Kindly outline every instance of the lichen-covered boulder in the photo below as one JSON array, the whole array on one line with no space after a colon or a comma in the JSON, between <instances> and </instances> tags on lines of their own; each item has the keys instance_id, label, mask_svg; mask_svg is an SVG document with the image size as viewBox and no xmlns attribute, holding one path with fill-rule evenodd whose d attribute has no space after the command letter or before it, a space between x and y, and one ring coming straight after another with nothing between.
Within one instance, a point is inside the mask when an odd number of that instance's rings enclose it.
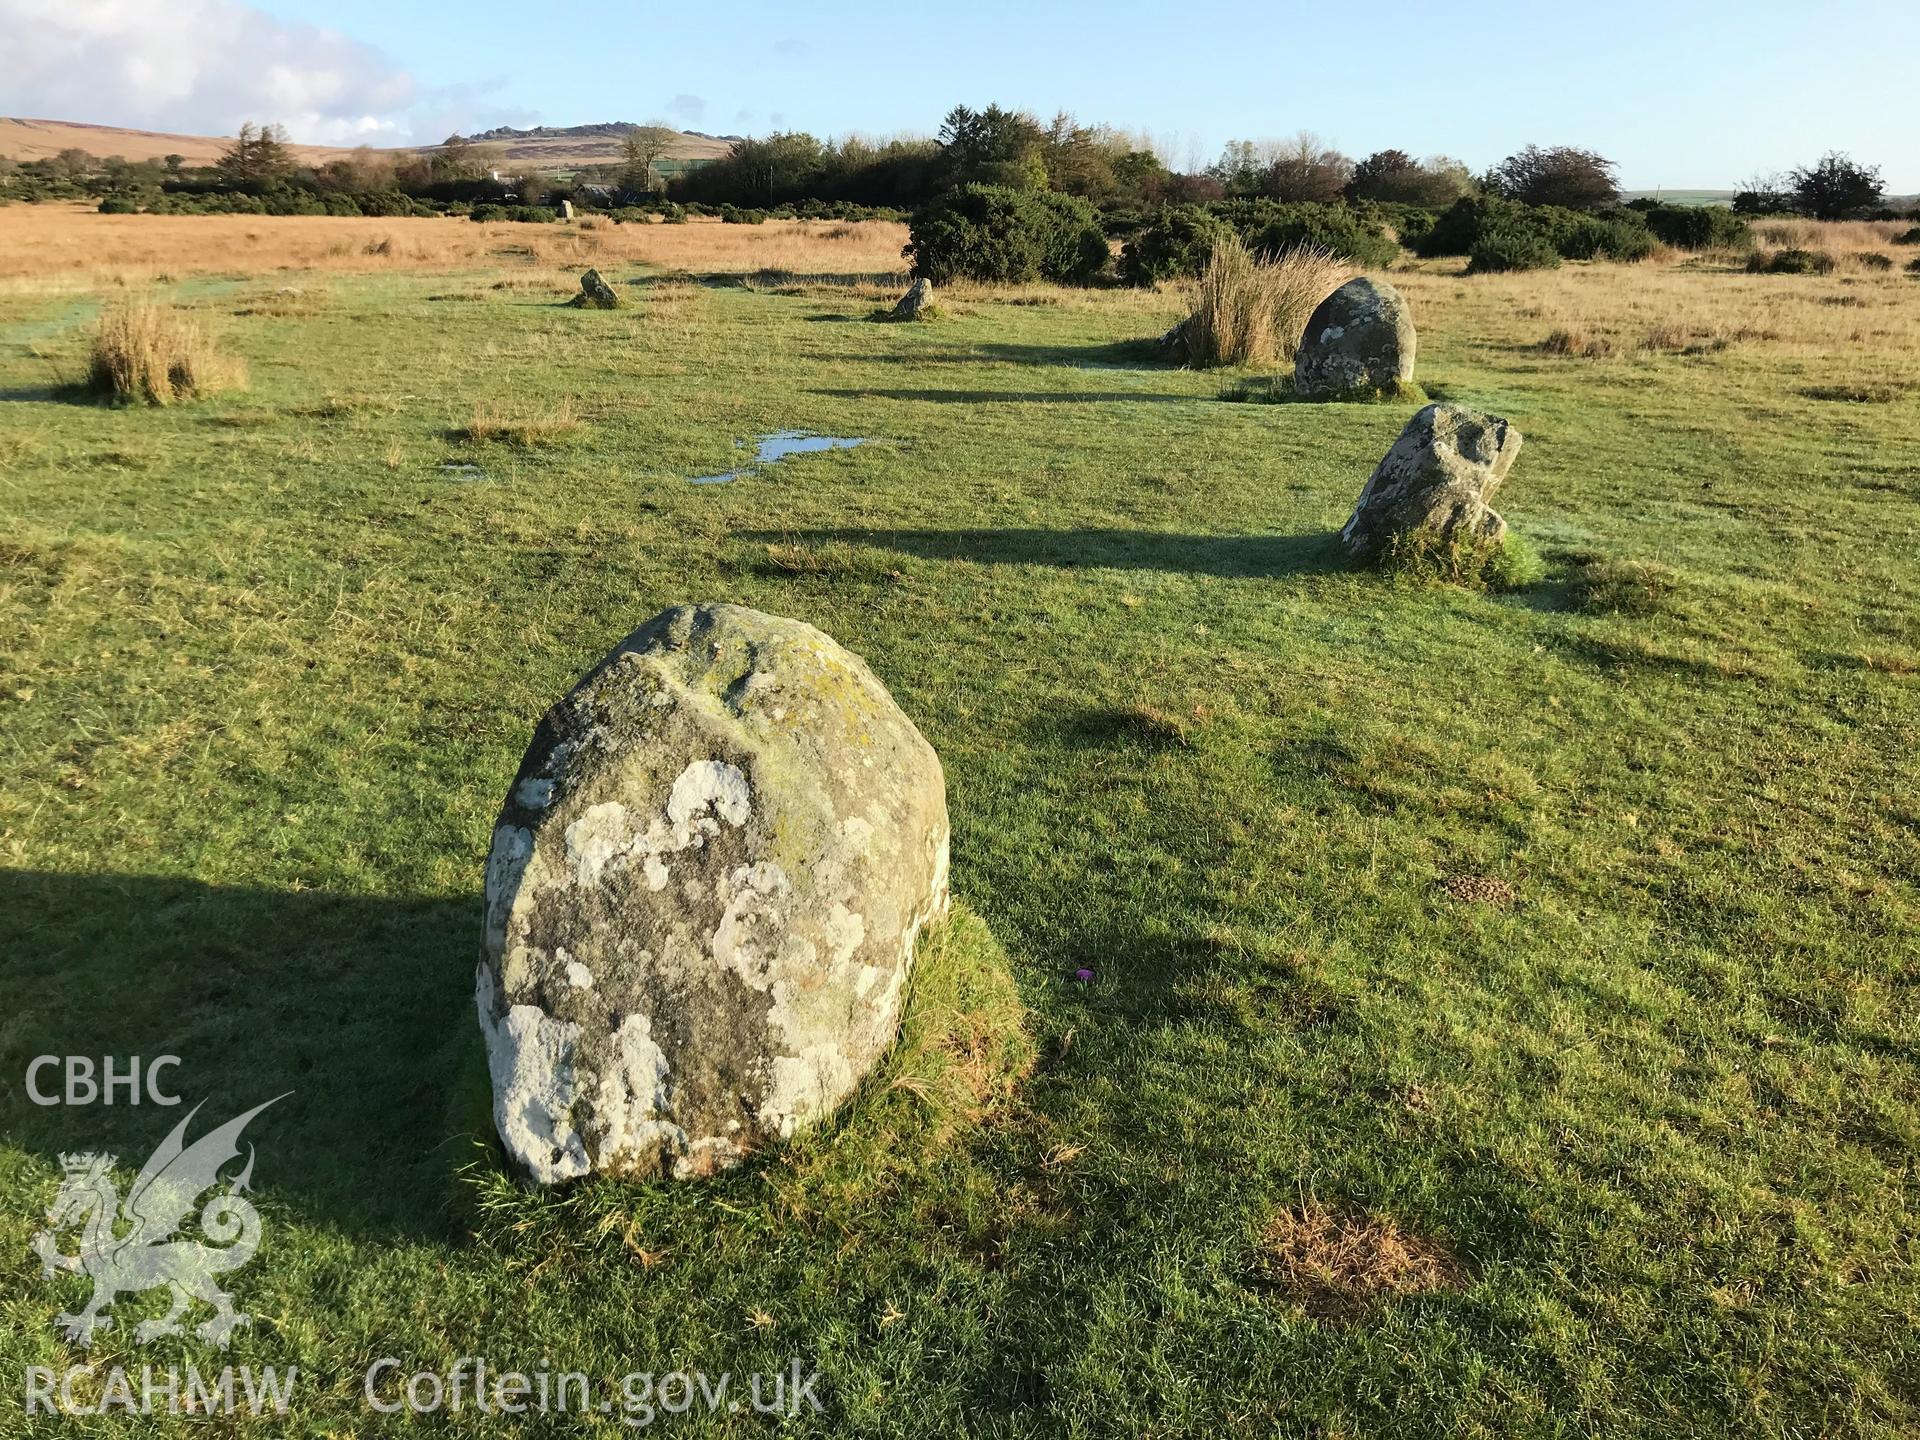
<instances>
[{"instance_id":1,"label":"lichen-covered boulder","mask_svg":"<svg viewBox=\"0 0 1920 1440\"><path fill-rule=\"evenodd\" d=\"M580 294L574 298L573 305L582 308L615 309L622 308L622 302L617 294L596 269L590 268L580 277Z\"/></svg>"},{"instance_id":2,"label":"lichen-covered boulder","mask_svg":"<svg viewBox=\"0 0 1920 1440\"><path fill-rule=\"evenodd\" d=\"M935 753L864 663L812 626L729 605L669 609L629 636L541 721L498 819L486 871L485 932L475 995L489 1059L496 1128L517 1167L547 1184L590 1173L684 1177L709 1174L829 1113L845 1099L894 1039L917 932L947 911L948 824L943 773Z\"/></svg>"},{"instance_id":3,"label":"lichen-covered boulder","mask_svg":"<svg viewBox=\"0 0 1920 1440\"><path fill-rule=\"evenodd\" d=\"M1402 537L1418 537L1440 543L1497 544L1505 535L1506 523L1489 503L1509 472L1522 446L1522 435L1509 421L1455 405L1435 404L1423 408L1409 422L1367 482L1341 535L1351 554L1370 559Z\"/></svg>"},{"instance_id":4,"label":"lichen-covered boulder","mask_svg":"<svg viewBox=\"0 0 1920 1440\"><path fill-rule=\"evenodd\" d=\"M932 284L926 277L917 277L908 290L896 304L888 317L899 322L917 319L932 299Z\"/></svg>"},{"instance_id":5,"label":"lichen-covered boulder","mask_svg":"<svg viewBox=\"0 0 1920 1440\"><path fill-rule=\"evenodd\" d=\"M1345 395L1386 392L1413 379L1417 338L1408 304L1392 285L1362 276L1344 284L1318 306L1307 323L1295 361L1294 392L1308 399L1336 399Z\"/></svg>"}]
</instances>

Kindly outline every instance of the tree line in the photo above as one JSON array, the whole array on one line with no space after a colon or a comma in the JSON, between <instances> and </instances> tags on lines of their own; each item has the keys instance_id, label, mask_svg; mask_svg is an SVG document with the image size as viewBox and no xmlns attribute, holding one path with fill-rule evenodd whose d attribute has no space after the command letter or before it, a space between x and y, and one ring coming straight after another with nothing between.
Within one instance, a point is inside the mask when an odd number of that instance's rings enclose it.
<instances>
[{"instance_id":1,"label":"tree line","mask_svg":"<svg viewBox=\"0 0 1920 1440\"><path fill-rule=\"evenodd\" d=\"M1259 199L1288 203L1405 205L1436 211L1475 195L1590 212L1616 207L1622 199L1615 162L1582 146L1527 146L1480 175L1453 157L1386 148L1355 160L1307 132L1283 141L1232 140L1213 163L1185 174L1170 168L1147 139L1108 126L1082 124L1063 111L1048 121L994 104L978 109L963 105L950 110L933 138L824 140L798 130L742 139L716 161L666 177L660 167L679 135L665 125L636 126L624 136L620 158L561 177L534 170L509 175L503 150L456 135L423 152L361 150L315 165L300 162L280 126L245 124L212 166L190 167L179 154L152 161L100 160L73 148L44 161L0 162L0 193L32 199L87 192L131 203L144 195L307 193L316 197L390 195L426 201L619 204L674 202L764 210L811 201L909 209L973 184L1078 197L1109 213L1138 214L1173 204ZM1743 213L1795 213L1826 219L1872 214L1884 203L1880 170L1832 152L1810 166L1750 181L1737 192L1733 208Z\"/></svg>"}]
</instances>

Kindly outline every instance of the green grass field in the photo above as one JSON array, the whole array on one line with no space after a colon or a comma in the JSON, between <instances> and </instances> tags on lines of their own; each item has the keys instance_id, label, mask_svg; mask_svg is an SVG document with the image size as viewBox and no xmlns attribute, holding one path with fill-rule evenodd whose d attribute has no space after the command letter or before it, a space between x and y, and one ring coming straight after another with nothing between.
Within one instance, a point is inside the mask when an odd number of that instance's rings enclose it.
<instances>
[{"instance_id":1,"label":"green grass field","mask_svg":"<svg viewBox=\"0 0 1920 1440\"><path fill-rule=\"evenodd\" d=\"M1173 319L1171 301L1099 294L971 298L931 325L867 324L873 299L841 289L639 285L623 312L574 312L489 274L317 278L291 303L267 280L180 283L251 366L249 390L163 411L76 404L52 388L78 371L93 298L0 293L0 920L6 1001L0 1034L0 1431L28 1434L625 1434L621 1415L378 1417L360 1394L369 1363L581 1369L611 1388L628 1371L820 1369L825 1411L786 1428L829 1435L1898 1436L1920 1429L1920 783L1920 395L1887 381L1901 356L1754 345L1590 363L1542 354L1508 287L1427 276L1415 294L1426 389L1512 418L1528 439L1501 508L1547 562L1547 578L1515 593L1465 593L1348 570L1332 537L1409 408L1223 403L1229 378L1159 368L1130 343ZM812 622L867 659L945 761L963 921L923 956L904 1049L840 1124L715 1183L519 1192L479 1148L472 973L491 820L540 713L625 633L673 602L729 600ZM184 1111L32 1106L21 1077L39 1053L183 1057L170 1083L219 1120L292 1089L250 1129L266 1243L233 1288L256 1322L229 1350L130 1337L160 1298L124 1299L119 1326L83 1355L52 1324L88 1293L77 1277L46 1280L28 1247L72 1149L117 1151L124 1182ZM22 1370L90 1364L297 1365L302 1389L286 1423L21 1415ZM1276 1225L1319 1214L1364 1250L1391 1235L1446 1258L1438 1285L1394 1286L1390 1256L1344 1289L1275 1254ZM754 435L791 427L875 441L710 487ZM770 1433L762 1415L661 1417L670 1433ZM1920 285L1893 276L1859 292L1913 307Z\"/></svg>"}]
</instances>

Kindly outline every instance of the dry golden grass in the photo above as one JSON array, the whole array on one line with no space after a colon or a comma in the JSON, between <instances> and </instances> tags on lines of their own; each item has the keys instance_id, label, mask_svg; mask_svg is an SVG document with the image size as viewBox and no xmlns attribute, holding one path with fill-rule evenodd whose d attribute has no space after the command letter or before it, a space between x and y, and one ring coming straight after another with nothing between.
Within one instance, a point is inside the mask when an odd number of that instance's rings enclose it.
<instances>
[{"instance_id":1,"label":"dry golden grass","mask_svg":"<svg viewBox=\"0 0 1920 1440\"><path fill-rule=\"evenodd\" d=\"M195 318L179 310L142 300L129 300L110 307L100 316L90 341L87 388L116 402L167 405L242 386L246 376L239 361L220 352Z\"/></svg>"},{"instance_id":2,"label":"dry golden grass","mask_svg":"<svg viewBox=\"0 0 1920 1440\"><path fill-rule=\"evenodd\" d=\"M453 431L453 438L467 443L484 444L502 444L525 448L554 444L578 431L581 424L570 397L554 407L534 414L513 414L496 405L482 403L477 405L469 422Z\"/></svg>"},{"instance_id":3,"label":"dry golden grass","mask_svg":"<svg viewBox=\"0 0 1920 1440\"><path fill-rule=\"evenodd\" d=\"M461 218L362 219L314 217L102 215L78 203L0 206L0 284L14 291L73 291L148 283L164 277L211 273L250 277L309 271L354 272L462 270L517 265L574 267L623 261L699 273L863 276L905 285L905 226L892 222L771 221L757 227L704 222L676 225L480 224Z\"/></svg>"},{"instance_id":4,"label":"dry golden grass","mask_svg":"<svg viewBox=\"0 0 1920 1440\"><path fill-rule=\"evenodd\" d=\"M1833 222L1799 219L1778 219L1758 221L1752 226L1755 244L1768 249L1806 249L1831 254L1844 267L1850 259L1863 253L1884 253L1894 250L1896 237L1911 227L1911 221L1847 221Z\"/></svg>"},{"instance_id":5,"label":"dry golden grass","mask_svg":"<svg viewBox=\"0 0 1920 1440\"><path fill-rule=\"evenodd\" d=\"M1295 247L1265 259L1254 256L1236 235L1228 235L1216 241L1198 284L1195 310L1185 326L1184 341L1188 363L1199 366L1290 364L1309 316L1323 299L1354 273L1350 266L1324 251L1308 246Z\"/></svg>"},{"instance_id":6,"label":"dry golden grass","mask_svg":"<svg viewBox=\"0 0 1920 1440\"><path fill-rule=\"evenodd\" d=\"M1896 361L1920 351L1920 284L1904 274L1866 271L1819 276L1754 275L1737 266L1690 256L1679 263L1569 264L1558 270L1462 277L1457 262L1424 262L1394 274L1394 283L1412 302L1419 326L1472 334L1482 343L1509 343L1559 357L1621 363L1652 353L1702 354L1734 347L1764 347L1771 353L1809 358L1846 356L1851 363L1865 352ZM1488 331L1489 301L1497 302L1490 313L1511 318L1511 324Z\"/></svg>"},{"instance_id":7,"label":"dry golden grass","mask_svg":"<svg viewBox=\"0 0 1920 1440\"><path fill-rule=\"evenodd\" d=\"M1259 1278L1285 1292L1311 1313L1326 1318L1349 1318L1376 1301L1459 1288L1465 1281L1465 1269L1441 1246L1402 1231L1391 1219L1338 1215L1312 1200L1274 1215L1261 1234L1257 1266Z\"/></svg>"}]
</instances>

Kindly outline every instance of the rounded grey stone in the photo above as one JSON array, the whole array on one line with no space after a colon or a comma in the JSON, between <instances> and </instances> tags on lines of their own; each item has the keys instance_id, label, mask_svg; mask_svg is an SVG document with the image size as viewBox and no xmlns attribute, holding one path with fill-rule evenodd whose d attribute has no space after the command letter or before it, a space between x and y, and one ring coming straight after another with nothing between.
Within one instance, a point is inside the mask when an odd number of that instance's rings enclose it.
<instances>
[{"instance_id":1,"label":"rounded grey stone","mask_svg":"<svg viewBox=\"0 0 1920 1440\"><path fill-rule=\"evenodd\" d=\"M686 1177L721 1169L827 1115L843 1102L893 1041L918 931L947 912L948 826L943 771L933 750L864 663L812 626L731 605L669 609L628 637L541 721L498 818L486 872L485 931L475 996L490 1063L496 1126L513 1163L534 1180L549 1183L591 1173Z\"/></svg>"},{"instance_id":2,"label":"rounded grey stone","mask_svg":"<svg viewBox=\"0 0 1920 1440\"><path fill-rule=\"evenodd\" d=\"M1305 328L1295 362L1294 390L1299 397L1332 400L1348 393L1386 391L1413 379L1417 339L1408 304L1395 288L1384 282L1361 276L1341 286L1315 309Z\"/></svg>"}]
</instances>

